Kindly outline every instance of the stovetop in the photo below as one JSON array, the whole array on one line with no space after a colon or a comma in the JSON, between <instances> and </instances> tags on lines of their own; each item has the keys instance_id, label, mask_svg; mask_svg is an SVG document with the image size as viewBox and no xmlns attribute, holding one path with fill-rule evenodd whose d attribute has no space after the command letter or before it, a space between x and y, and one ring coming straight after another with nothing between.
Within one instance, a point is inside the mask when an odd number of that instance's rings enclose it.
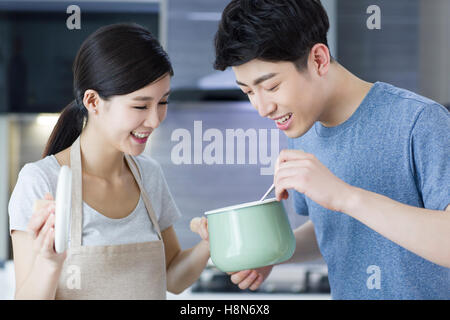
<instances>
[{"instance_id":1,"label":"stovetop","mask_svg":"<svg viewBox=\"0 0 450 320\"><path fill-rule=\"evenodd\" d=\"M271 273L267 279L263 282L259 289L255 291L248 290L242 290L236 285L231 282L230 275L220 271L210 262L207 267L202 273L198 281L191 286L191 293L227 293L240 294L244 293L251 294L308 294L329 294L330 290L326 265L318 264L320 265L295 264L289 265L278 265L273 268Z\"/></svg>"}]
</instances>

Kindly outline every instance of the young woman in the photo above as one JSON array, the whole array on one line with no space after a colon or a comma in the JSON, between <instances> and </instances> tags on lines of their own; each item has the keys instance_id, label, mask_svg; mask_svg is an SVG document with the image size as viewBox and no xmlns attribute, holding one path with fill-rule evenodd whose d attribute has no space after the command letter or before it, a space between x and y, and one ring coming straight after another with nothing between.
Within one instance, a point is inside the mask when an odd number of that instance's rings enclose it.
<instances>
[{"instance_id":1,"label":"young woman","mask_svg":"<svg viewBox=\"0 0 450 320\"><path fill-rule=\"evenodd\" d=\"M135 24L116 24L100 28L85 40L76 56L73 67L75 100L64 109L48 141L43 159L25 165L22 169L9 203L10 225L14 256L17 299L166 299L166 290L178 294L197 280L209 257L209 247L205 218L199 233L203 239L194 247L182 252L172 225L180 215L171 195L159 164L150 157L142 154L149 136L165 119L173 71L167 55L158 42L145 28ZM70 166L73 174L72 207L68 250L60 255L54 251L54 201L51 195L55 193L59 169L64 165Z\"/></svg>"}]
</instances>

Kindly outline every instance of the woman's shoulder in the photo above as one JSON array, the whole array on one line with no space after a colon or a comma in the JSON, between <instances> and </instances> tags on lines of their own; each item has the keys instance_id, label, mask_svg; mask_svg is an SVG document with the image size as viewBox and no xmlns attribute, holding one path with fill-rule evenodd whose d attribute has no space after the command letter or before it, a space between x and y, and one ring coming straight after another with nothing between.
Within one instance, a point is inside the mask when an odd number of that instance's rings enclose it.
<instances>
[{"instance_id":1,"label":"woman's shoulder","mask_svg":"<svg viewBox=\"0 0 450 320\"><path fill-rule=\"evenodd\" d=\"M157 172L162 169L161 168L159 162L154 159L154 158L147 154L142 153L142 154L133 157L136 161L140 169L147 173L156 172Z\"/></svg>"},{"instance_id":2,"label":"woman's shoulder","mask_svg":"<svg viewBox=\"0 0 450 320\"><path fill-rule=\"evenodd\" d=\"M150 187L154 186L159 185L162 180L164 179L164 175L161 166L158 161L154 159L154 158L147 154L142 154L133 157L136 162L143 180L146 187Z\"/></svg>"},{"instance_id":3,"label":"woman's shoulder","mask_svg":"<svg viewBox=\"0 0 450 320\"><path fill-rule=\"evenodd\" d=\"M10 230L26 230L26 226L32 213L32 208L35 200L44 198L45 193L49 192L54 195L57 181L58 169L58 164L55 158L51 156L48 156L40 160L33 162L26 163L20 170L17 181L11 195L8 206L8 210L10 218Z\"/></svg>"},{"instance_id":4,"label":"woman's shoulder","mask_svg":"<svg viewBox=\"0 0 450 320\"><path fill-rule=\"evenodd\" d=\"M133 157L135 159L141 164L145 166L152 167L158 167L160 166L158 162L154 158L147 154L143 153Z\"/></svg>"},{"instance_id":5,"label":"woman's shoulder","mask_svg":"<svg viewBox=\"0 0 450 320\"><path fill-rule=\"evenodd\" d=\"M19 173L19 179L43 179L48 181L46 182L51 182L55 176L57 177L59 170L59 164L54 156L46 156L45 158L32 162L26 163L22 168Z\"/></svg>"}]
</instances>

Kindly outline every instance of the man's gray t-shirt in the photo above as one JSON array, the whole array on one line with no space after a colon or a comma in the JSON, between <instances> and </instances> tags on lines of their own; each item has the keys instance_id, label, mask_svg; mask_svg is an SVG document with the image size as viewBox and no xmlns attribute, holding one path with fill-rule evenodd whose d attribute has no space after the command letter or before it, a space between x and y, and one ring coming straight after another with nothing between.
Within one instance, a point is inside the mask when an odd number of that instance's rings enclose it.
<instances>
[{"instance_id":1,"label":"man's gray t-shirt","mask_svg":"<svg viewBox=\"0 0 450 320\"><path fill-rule=\"evenodd\" d=\"M386 196L398 202L416 207L438 210L445 210L450 201L450 114L444 107L431 100L409 91L381 82L376 82L359 107L347 121L335 127L326 127L317 121L310 130L301 137L289 140L289 149L300 149L315 155L334 175L351 185ZM304 195L293 191L296 213L308 215L313 223L320 250L327 264L332 297L336 299L450 299L450 269L439 266L422 258L387 239L350 216L325 209ZM444 243L440 250L450 250ZM441 213L450 215L450 211Z\"/></svg>"},{"instance_id":2,"label":"man's gray t-shirt","mask_svg":"<svg viewBox=\"0 0 450 320\"><path fill-rule=\"evenodd\" d=\"M87 203L83 202L83 219L82 244L86 246L103 245L115 245L159 240L151 223L141 194L137 207L125 218L115 219L109 218L90 207ZM11 196L9 204L10 230L20 230L25 231L32 212L34 201L38 199L44 199L44 195L48 192L55 196L60 165L52 154L36 162L26 164L20 171L16 185ZM160 165L148 155L140 155L134 158L140 171L144 187L149 197L160 227L161 231L171 226L181 215L171 195Z\"/></svg>"}]
</instances>

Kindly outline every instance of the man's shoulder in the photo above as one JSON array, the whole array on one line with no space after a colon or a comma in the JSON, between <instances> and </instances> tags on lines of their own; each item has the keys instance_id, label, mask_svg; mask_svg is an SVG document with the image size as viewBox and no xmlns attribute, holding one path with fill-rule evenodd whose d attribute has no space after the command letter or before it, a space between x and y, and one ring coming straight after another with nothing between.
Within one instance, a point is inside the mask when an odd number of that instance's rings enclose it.
<instances>
[{"instance_id":1,"label":"man's shoulder","mask_svg":"<svg viewBox=\"0 0 450 320\"><path fill-rule=\"evenodd\" d=\"M404 88L401 88L391 84L383 82L377 82L378 88L379 88L378 93L385 94L392 97L392 99L411 101L415 101L419 104L428 105L437 103L436 101Z\"/></svg>"},{"instance_id":2,"label":"man's shoulder","mask_svg":"<svg viewBox=\"0 0 450 320\"><path fill-rule=\"evenodd\" d=\"M416 118L425 108L429 108L437 110L442 109L446 110L444 106L440 105L438 102L407 89L397 87L391 84L380 82L376 82L378 86L374 97L375 101L374 103L376 107L385 107L386 111L390 113L394 116L396 114L407 115L412 119Z\"/></svg>"}]
</instances>

